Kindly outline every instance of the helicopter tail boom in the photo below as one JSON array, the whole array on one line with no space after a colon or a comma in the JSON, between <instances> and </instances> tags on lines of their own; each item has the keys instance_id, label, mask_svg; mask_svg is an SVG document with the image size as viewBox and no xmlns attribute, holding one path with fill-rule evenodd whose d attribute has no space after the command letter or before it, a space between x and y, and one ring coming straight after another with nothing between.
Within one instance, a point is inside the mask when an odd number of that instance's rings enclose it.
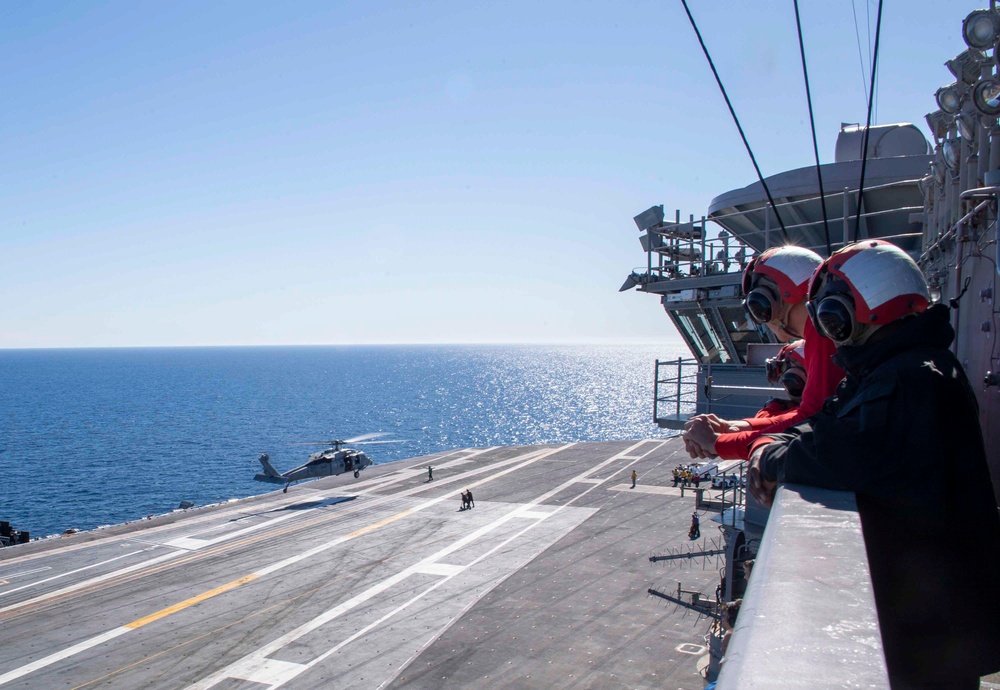
<instances>
[{"instance_id":1,"label":"helicopter tail boom","mask_svg":"<svg viewBox=\"0 0 1000 690\"><path fill-rule=\"evenodd\" d=\"M269 483L284 484L286 481L278 471L271 465L267 454L262 454L259 459L264 471L264 474L256 474L254 477L255 480Z\"/></svg>"}]
</instances>

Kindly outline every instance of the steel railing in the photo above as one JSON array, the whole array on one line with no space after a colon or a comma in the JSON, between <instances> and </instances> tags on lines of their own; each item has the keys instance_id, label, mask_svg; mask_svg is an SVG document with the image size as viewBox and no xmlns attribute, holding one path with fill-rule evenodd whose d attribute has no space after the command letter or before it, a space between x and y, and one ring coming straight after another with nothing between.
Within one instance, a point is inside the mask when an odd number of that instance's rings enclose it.
<instances>
[{"instance_id":1,"label":"steel railing","mask_svg":"<svg viewBox=\"0 0 1000 690\"><path fill-rule=\"evenodd\" d=\"M682 413L690 413L696 409L698 398L697 384L699 363L696 359L677 358L676 360L656 360L655 367L653 420L657 424L661 418L661 413L673 414L675 420L680 420Z\"/></svg>"},{"instance_id":2,"label":"steel railing","mask_svg":"<svg viewBox=\"0 0 1000 690\"><path fill-rule=\"evenodd\" d=\"M680 222L679 218L647 231L646 246L647 256L646 275L654 281L740 273L757 252L745 240L762 236L764 248L771 246L771 235L776 231L769 225L774 209L791 209L818 202L819 194L808 198L783 202L773 207L766 205L758 208L734 212ZM835 250L849 243L855 215L849 211L857 199L858 189L825 193L824 198L842 197L843 214L838 217L828 217L827 222L833 221L841 224L841 236L837 239L831 238L831 250ZM765 229L746 232L737 237L725 229L724 220L747 216L753 213L765 213ZM886 216L925 212L921 205L862 212L860 218L868 220ZM919 180L911 179L865 188L865 194L892 188L913 187ZM785 225L786 230L800 230L823 227L823 219ZM922 231L884 236L880 239L895 240L923 237ZM712 238L708 237L708 221L721 228ZM805 247L825 254L827 248L824 243ZM643 269L636 267L636 274Z\"/></svg>"}]
</instances>

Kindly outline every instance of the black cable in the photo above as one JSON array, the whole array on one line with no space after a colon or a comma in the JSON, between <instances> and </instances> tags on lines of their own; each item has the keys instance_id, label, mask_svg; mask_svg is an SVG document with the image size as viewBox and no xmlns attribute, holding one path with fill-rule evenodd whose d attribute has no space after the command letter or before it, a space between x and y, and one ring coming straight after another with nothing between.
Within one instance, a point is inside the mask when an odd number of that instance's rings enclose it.
<instances>
[{"instance_id":1,"label":"black cable","mask_svg":"<svg viewBox=\"0 0 1000 690\"><path fill-rule=\"evenodd\" d=\"M694 19L690 11L686 0L681 0L683 6L700 44L733 119L737 127L742 140L771 206L779 224L783 240L788 244L789 240L786 229L767 185L765 181L737 116L728 96Z\"/></svg>"},{"instance_id":2,"label":"black cable","mask_svg":"<svg viewBox=\"0 0 1000 690\"><path fill-rule=\"evenodd\" d=\"M949 300L949 307L954 310L958 309L960 305L960 300L967 292L971 282L971 277L967 276L964 282L962 289L959 294L955 297Z\"/></svg>"},{"instance_id":3,"label":"black cable","mask_svg":"<svg viewBox=\"0 0 1000 690\"><path fill-rule=\"evenodd\" d=\"M825 197L816 133L812 100L802 33L798 0L793 0L797 27L800 51L808 105L817 173L820 195L827 253L828 257L832 252Z\"/></svg>"},{"instance_id":4,"label":"black cable","mask_svg":"<svg viewBox=\"0 0 1000 690\"><path fill-rule=\"evenodd\" d=\"M860 32L859 30L855 2L852 0L852 8L854 19L856 34L856 38L859 55L859 61L862 72L862 88L864 89L867 79L862 50L860 42Z\"/></svg>"},{"instance_id":5,"label":"black cable","mask_svg":"<svg viewBox=\"0 0 1000 690\"><path fill-rule=\"evenodd\" d=\"M854 228L853 241L857 241L859 232L867 158L871 122L874 99L874 94L880 38L880 32L883 4L883 0L879 0L876 27L876 32L870 76L870 85L866 126L863 138L863 154L857 204L857 209Z\"/></svg>"}]
</instances>

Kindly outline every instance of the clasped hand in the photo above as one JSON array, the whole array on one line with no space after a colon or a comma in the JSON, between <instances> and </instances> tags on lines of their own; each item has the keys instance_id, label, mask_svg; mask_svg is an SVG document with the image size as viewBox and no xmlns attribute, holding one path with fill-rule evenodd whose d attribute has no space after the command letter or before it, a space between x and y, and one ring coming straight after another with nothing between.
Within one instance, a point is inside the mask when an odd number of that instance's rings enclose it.
<instances>
[{"instance_id":1,"label":"clasped hand","mask_svg":"<svg viewBox=\"0 0 1000 690\"><path fill-rule=\"evenodd\" d=\"M683 436L685 444L685 450L689 453L690 457L704 459L717 457L715 444L719 434L730 432L733 427L729 421L721 419L713 414L704 414L695 416L685 423L685 430Z\"/></svg>"}]
</instances>

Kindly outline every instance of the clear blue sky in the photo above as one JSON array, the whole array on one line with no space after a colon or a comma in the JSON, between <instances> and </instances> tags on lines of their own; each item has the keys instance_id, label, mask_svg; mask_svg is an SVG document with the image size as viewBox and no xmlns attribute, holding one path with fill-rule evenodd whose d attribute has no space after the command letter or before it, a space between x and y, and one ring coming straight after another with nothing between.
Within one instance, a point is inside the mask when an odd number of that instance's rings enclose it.
<instances>
[{"instance_id":1,"label":"clear blue sky","mask_svg":"<svg viewBox=\"0 0 1000 690\"><path fill-rule=\"evenodd\" d=\"M1 347L482 342L670 341L677 338L655 297L616 290L632 268L646 263L630 217L655 203L701 215L712 197L756 179L679 2L240 2L79 2L5 3L0 9L0 107ZM690 3L766 175L813 162L791 3ZM937 88L952 80L942 62L962 51L961 21L978 3L919 0L886 3L877 120L923 122ZM851 1L802 2L822 158L830 162L840 122L864 121L865 98ZM854 0L865 53L878 4Z\"/></svg>"}]
</instances>

